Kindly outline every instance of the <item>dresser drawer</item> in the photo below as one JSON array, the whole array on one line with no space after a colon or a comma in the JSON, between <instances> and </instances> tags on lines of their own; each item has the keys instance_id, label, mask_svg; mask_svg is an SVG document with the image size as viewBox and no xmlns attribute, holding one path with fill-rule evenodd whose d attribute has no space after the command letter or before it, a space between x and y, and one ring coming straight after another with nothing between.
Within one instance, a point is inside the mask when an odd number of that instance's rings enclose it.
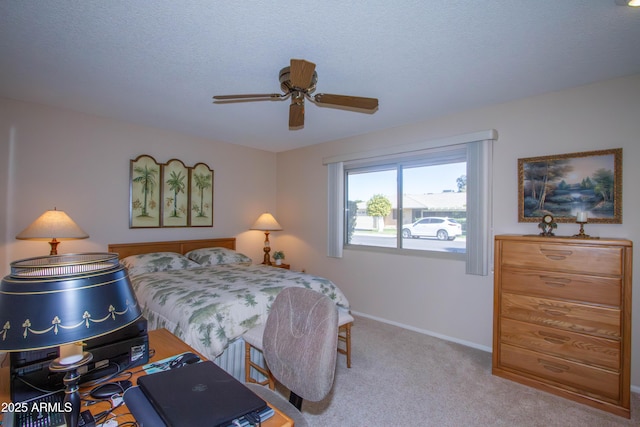
<instances>
[{"instance_id":1,"label":"dresser drawer","mask_svg":"<svg viewBox=\"0 0 640 427\"><path fill-rule=\"evenodd\" d=\"M621 303L622 282L621 278L582 275L549 271L532 270L510 267L504 267L501 272L503 290L546 297L566 299L591 303L620 307Z\"/></svg>"},{"instance_id":2,"label":"dresser drawer","mask_svg":"<svg viewBox=\"0 0 640 427\"><path fill-rule=\"evenodd\" d=\"M585 245L562 245L550 243L511 241L504 241L502 249L502 264L506 266L520 267L559 271L618 276L622 274L622 247L591 246Z\"/></svg>"},{"instance_id":3,"label":"dresser drawer","mask_svg":"<svg viewBox=\"0 0 640 427\"><path fill-rule=\"evenodd\" d=\"M585 391L599 397L605 397L616 403L620 398L619 374L603 369L592 367L555 357L503 344L500 351L501 366L511 368L554 382L557 386Z\"/></svg>"},{"instance_id":4,"label":"dresser drawer","mask_svg":"<svg viewBox=\"0 0 640 427\"><path fill-rule=\"evenodd\" d=\"M544 353L566 358L591 365L595 365L618 371L620 367L620 341L613 340L586 335L503 318L500 332L501 342L526 348Z\"/></svg>"},{"instance_id":5,"label":"dresser drawer","mask_svg":"<svg viewBox=\"0 0 640 427\"><path fill-rule=\"evenodd\" d=\"M557 300L514 294L503 291L501 302L501 316L508 318L566 330L619 340L621 336L621 311L616 309L578 304Z\"/></svg>"}]
</instances>

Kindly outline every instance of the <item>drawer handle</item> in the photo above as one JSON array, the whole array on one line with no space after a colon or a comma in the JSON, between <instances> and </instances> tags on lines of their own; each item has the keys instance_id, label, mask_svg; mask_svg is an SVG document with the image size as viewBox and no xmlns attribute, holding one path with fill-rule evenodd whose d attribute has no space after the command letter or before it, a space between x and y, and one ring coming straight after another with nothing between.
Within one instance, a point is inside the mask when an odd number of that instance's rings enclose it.
<instances>
[{"instance_id":1,"label":"drawer handle","mask_svg":"<svg viewBox=\"0 0 640 427\"><path fill-rule=\"evenodd\" d=\"M539 276L540 280L544 282L547 286L551 287L558 288L564 287L571 283L572 280L567 278L563 278L548 276L541 276L543 275Z\"/></svg>"},{"instance_id":2,"label":"drawer handle","mask_svg":"<svg viewBox=\"0 0 640 427\"><path fill-rule=\"evenodd\" d=\"M565 316L569 314L571 310L568 308L556 307L545 305L540 305L539 308L544 312L549 315L554 316Z\"/></svg>"},{"instance_id":3,"label":"drawer handle","mask_svg":"<svg viewBox=\"0 0 640 427\"><path fill-rule=\"evenodd\" d=\"M563 373L569 371L570 367L568 366L555 363L543 360L544 359L538 359L538 363L544 368L555 373Z\"/></svg>"},{"instance_id":4,"label":"drawer handle","mask_svg":"<svg viewBox=\"0 0 640 427\"><path fill-rule=\"evenodd\" d=\"M546 257L551 260L558 261L564 260L565 259L573 254L573 252L568 250L554 250L541 248L541 253Z\"/></svg>"},{"instance_id":5,"label":"drawer handle","mask_svg":"<svg viewBox=\"0 0 640 427\"><path fill-rule=\"evenodd\" d=\"M539 335L542 336L544 340L550 343L555 344L563 344L569 341L569 337L563 336L556 334L543 331L539 331Z\"/></svg>"}]
</instances>

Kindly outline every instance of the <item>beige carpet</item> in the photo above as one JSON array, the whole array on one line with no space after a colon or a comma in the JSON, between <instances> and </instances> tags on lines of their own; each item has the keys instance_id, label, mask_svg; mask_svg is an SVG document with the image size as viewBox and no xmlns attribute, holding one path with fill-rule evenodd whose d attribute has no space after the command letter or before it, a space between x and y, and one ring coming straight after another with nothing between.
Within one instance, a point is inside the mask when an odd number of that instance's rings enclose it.
<instances>
[{"instance_id":1,"label":"beige carpet","mask_svg":"<svg viewBox=\"0 0 640 427\"><path fill-rule=\"evenodd\" d=\"M311 426L538 426L542 427L559 426L593 427L616 426L640 426L640 395L632 393L632 419L629 420L491 375L491 354L365 318L357 317L352 332L353 349L352 368L347 370L344 356L338 355L337 369L333 392L320 403L304 402L303 410Z\"/></svg>"}]
</instances>

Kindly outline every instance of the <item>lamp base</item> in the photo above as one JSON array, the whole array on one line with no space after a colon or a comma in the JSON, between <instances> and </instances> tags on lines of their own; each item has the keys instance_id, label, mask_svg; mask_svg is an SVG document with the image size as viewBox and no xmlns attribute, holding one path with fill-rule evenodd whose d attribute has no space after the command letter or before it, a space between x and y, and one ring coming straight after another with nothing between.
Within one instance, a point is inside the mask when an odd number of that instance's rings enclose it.
<instances>
[{"instance_id":1,"label":"lamp base","mask_svg":"<svg viewBox=\"0 0 640 427\"><path fill-rule=\"evenodd\" d=\"M261 264L268 265L272 265L270 254L270 246L269 235L269 231L265 231L265 238L263 250L264 252L263 263Z\"/></svg>"},{"instance_id":2,"label":"lamp base","mask_svg":"<svg viewBox=\"0 0 640 427\"><path fill-rule=\"evenodd\" d=\"M50 246L50 255L57 255L57 247L60 242L55 238L54 238L49 242Z\"/></svg>"},{"instance_id":3,"label":"lamp base","mask_svg":"<svg viewBox=\"0 0 640 427\"><path fill-rule=\"evenodd\" d=\"M66 372L63 382L65 385L64 414L67 427L77 427L80 413L81 401L78 384L80 375L77 369L93 360L93 355L89 352L83 352L81 359L75 362L67 364L61 362L61 358L54 359L50 364L49 369L54 372Z\"/></svg>"}]
</instances>

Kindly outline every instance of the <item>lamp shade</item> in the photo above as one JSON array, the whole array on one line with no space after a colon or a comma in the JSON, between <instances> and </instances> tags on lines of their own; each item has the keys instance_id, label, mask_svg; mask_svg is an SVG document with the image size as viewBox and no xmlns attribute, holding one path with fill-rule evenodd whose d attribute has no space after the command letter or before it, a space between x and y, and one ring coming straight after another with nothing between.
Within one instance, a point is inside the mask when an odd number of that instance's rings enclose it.
<instances>
[{"instance_id":1,"label":"lamp shade","mask_svg":"<svg viewBox=\"0 0 640 427\"><path fill-rule=\"evenodd\" d=\"M250 228L251 230L274 231L282 230L282 228L276 220L270 213L266 212L261 215Z\"/></svg>"},{"instance_id":2,"label":"lamp shade","mask_svg":"<svg viewBox=\"0 0 640 427\"><path fill-rule=\"evenodd\" d=\"M11 273L4 277L0 285L0 351L19 351L41 349L85 340L107 334L127 326L139 319L142 314L125 268L118 262L118 253L85 253L32 258L11 262Z\"/></svg>"},{"instance_id":3,"label":"lamp shade","mask_svg":"<svg viewBox=\"0 0 640 427\"><path fill-rule=\"evenodd\" d=\"M90 236L83 230L63 211L53 210L47 210L31 224L16 236L17 239L57 238L84 239Z\"/></svg>"}]
</instances>

